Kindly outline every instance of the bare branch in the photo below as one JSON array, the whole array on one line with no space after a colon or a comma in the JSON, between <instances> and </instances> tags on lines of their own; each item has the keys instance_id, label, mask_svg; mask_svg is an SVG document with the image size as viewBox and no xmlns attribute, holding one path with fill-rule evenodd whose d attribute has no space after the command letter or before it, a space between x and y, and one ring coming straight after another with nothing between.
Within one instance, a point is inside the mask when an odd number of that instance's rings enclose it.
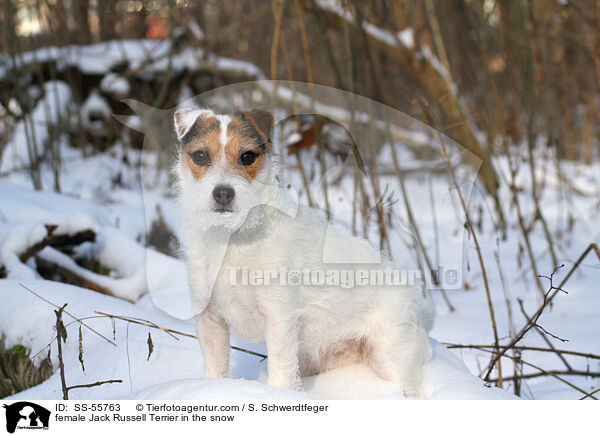
<instances>
[{"instance_id":1,"label":"bare branch","mask_svg":"<svg viewBox=\"0 0 600 436\"><path fill-rule=\"evenodd\" d=\"M73 234L53 235L53 233L57 227L56 225L46 225L47 232L47 236L39 242L30 247L19 256L20 261L24 263L32 257L36 256L41 251L48 246L51 246L55 248L73 246L78 245L84 242L94 242L96 239L96 233L91 230L84 230Z\"/></svg>"}]
</instances>

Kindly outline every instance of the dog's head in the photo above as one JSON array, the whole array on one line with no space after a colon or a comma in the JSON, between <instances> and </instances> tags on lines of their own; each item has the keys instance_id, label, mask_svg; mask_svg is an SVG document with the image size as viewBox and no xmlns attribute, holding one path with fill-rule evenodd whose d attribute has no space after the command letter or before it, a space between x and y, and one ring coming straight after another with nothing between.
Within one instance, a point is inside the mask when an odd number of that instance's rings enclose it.
<instances>
[{"instance_id":1,"label":"dog's head","mask_svg":"<svg viewBox=\"0 0 600 436\"><path fill-rule=\"evenodd\" d=\"M243 225L248 226L256 225L260 220L259 204L273 204L277 182L277 161L273 157L271 138L273 126L273 116L268 112L260 110L253 110L245 112L238 111L232 115L218 115L207 109L182 109L175 112L174 119L175 130L180 144L178 164L175 171L179 180L179 193L186 220L191 219L204 228L220 227L229 231L235 231Z\"/></svg>"}]
</instances>

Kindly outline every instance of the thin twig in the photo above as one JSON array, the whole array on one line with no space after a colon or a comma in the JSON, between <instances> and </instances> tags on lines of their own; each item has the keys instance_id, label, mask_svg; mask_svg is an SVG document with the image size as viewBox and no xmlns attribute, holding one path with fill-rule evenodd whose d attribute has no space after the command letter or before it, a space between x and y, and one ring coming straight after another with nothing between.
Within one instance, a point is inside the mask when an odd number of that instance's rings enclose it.
<instances>
[{"instance_id":1,"label":"thin twig","mask_svg":"<svg viewBox=\"0 0 600 436\"><path fill-rule=\"evenodd\" d=\"M505 138L503 139L504 151L507 157L509 172L511 180L506 182L510 190L512 197L512 202L515 207L517 215L517 220L525 245L526 252L530 262L531 266L530 270L532 271L537 288L541 295L544 295L544 290L540 281L538 273L536 259L531 244L528 230L525 223L522 212L516 184L516 179L517 169L515 169L511 155L510 147L508 145ZM504 174L500 173L500 177L504 178Z\"/></svg>"},{"instance_id":2,"label":"thin twig","mask_svg":"<svg viewBox=\"0 0 600 436\"><path fill-rule=\"evenodd\" d=\"M70 389L84 388L88 388L97 386L110 383L122 383L122 380L108 380L104 381L100 381L88 384L75 385L67 387L67 391L72 390Z\"/></svg>"},{"instance_id":3,"label":"thin twig","mask_svg":"<svg viewBox=\"0 0 600 436\"><path fill-rule=\"evenodd\" d=\"M509 334L510 338L514 337L516 331L512 314L512 308L510 296L508 291L506 285L498 251L494 251L494 254L501 283L501 287L504 295L506 308L507 308L507 315L509 326ZM513 361L513 377L514 381L513 386L514 395L520 396L521 386L519 377L519 368L518 360ZM521 352L517 350L513 350L513 355L516 359L520 359L521 355ZM499 249L498 243L498 239L496 239L497 249Z\"/></svg>"},{"instance_id":4,"label":"thin twig","mask_svg":"<svg viewBox=\"0 0 600 436\"><path fill-rule=\"evenodd\" d=\"M84 323L78 318L71 314L65 310L64 312L71 317L76 321L81 323L84 326L102 338L116 347L117 344L86 324ZM21 283L18 284L31 293L52 306L59 309L59 306L46 299L35 292Z\"/></svg>"},{"instance_id":5,"label":"thin twig","mask_svg":"<svg viewBox=\"0 0 600 436\"><path fill-rule=\"evenodd\" d=\"M579 400L583 400L587 398L592 396L594 394L600 392L600 388L597 389L591 392L580 398L579 399Z\"/></svg>"},{"instance_id":6,"label":"thin twig","mask_svg":"<svg viewBox=\"0 0 600 436\"><path fill-rule=\"evenodd\" d=\"M429 128L436 139L440 148L441 153L444 159L447 163L449 172L462 208L465 215L466 225L473 238L482 274L493 332L496 349L499 349L499 342L494 310L486 269L477 236L472 224L465 201L456 178L455 172L448 154L443 140L437 130L428 125ZM499 381L498 386L502 389L502 373L499 361L496 361L499 363L498 368ZM423 119L428 120L428 117L421 105L417 101L417 107L422 113ZM490 367L494 366L490 361Z\"/></svg>"},{"instance_id":7,"label":"thin twig","mask_svg":"<svg viewBox=\"0 0 600 436\"><path fill-rule=\"evenodd\" d=\"M270 57L271 63L270 68L271 76L271 80L277 80L277 62L278 46L281 33L281 24L284 6L284 2L281 0L272 0L273 13L274 17L274 23L272 40L271 47ZM276 89L274 86L274 90Z\"/></svg>"},{"instance_id":8,"label":"thin twig","mask_svg":"<svg viewBox=\"0 0 600 436\"><path fill-rule=\"evenodd\" d=\"M172 329L161 327L150 321L137 319L138 318L130 318L123 316L94 311L100 315L105 316L112 318L118 319L132 323L142 325L153 328L161 330L167 333L197 339L197 336L192 334L179 331ZM260 357L264 360L268 357L263 354L236 346L231 345L231 348L242 352Z\"/></svg>"},{"instance_id":9,"label":"thin twig","mask_svg":"<svg viewBox=\"0 0 600 436\"><path fill-rule=\"evenodd\" d=\"M565 278L561 282L558 287L554 287L552 283L552 279L555 272L565 265L557 266L549 278L550 280L550 289L544 294L544 298L541 305L532 317L532 322L526 324L516 336L493 357L492 361L491 361L484 379L488 379L492 371L494 363L500 359L504 354L521 340L525 335L536 323L545 308L559 291L566 292L562 288L572 273L579 265L582 260L592 248L596 244L591 244L580 257ZM599 257L600 260L600 253L597 253ZM554 290L554 293L550 293Z\"/></svg>"},{"instance_id":10,"label":"thin twig","mask_svg":"<svg viewBox=\"0 0 600 436\"><path fill-rule=\"evenodd\" d=\"M594 397L592 394L587 392L566 380L558 375L554 372L548 371L536 365L529 362L523 360L519 358L518 361L539 371L544 374L552 377L558 380L585 395L589 395L589 397L597 400L598 398ZM480 350L490 353L495 353L495 350L489 350L484 348L480 348ZM502 356L516 361L516 358L509 355ZM590 373L586 373L585 375L590 375ZM582 375L580 374L574 374L577 375ZM491 381L490 379L486 381Z\"/></svg>"},{"instance_id":11,"label":"thin twig","mask_svg":"<svg viewBox=\"0 0 600 436\"><path fill-rule=\"evenodd\" d=\"M128 321L127 325L126 334L126 349L128 368L128 369L130 389L131 393L133 391L132 387L131 368L128 339L129 337L129 327L130 323Z\"/></svg>"},{"instance_id":12,"label":"thin twig","mask_svg":"<svg viewBox=\"0 0 600 436\"><path fill-rule=\"evenodd\" d=\"M600 360L600 355L596 354L569 350L545 348L532 346L518 346L516 345L511 348L513 349L527 351L534 351L554 353L557 352L564 354L588 358L598 360ZM488 348L492 349L495 348L495 345L481 345L465 344L461 344L443 343L446 347L451 349L455 348L474 349Z\"/></svg>"},{"instance_id":13,"label":"thin twig","mask_svg":"<svg viewBox=\"0 0 600 436\"><path fill-rule=\"evenodd\" d=\"M300 4L299 0L294 0L294 4L300 33L303 52L305 64L306 75L306 79L309 84L313 84L313 78L311 62L309 45L304 22L302 7Z\"/></svg>"},{"instance_id":14,"label":"thin twig","mask_svg":"<svg viewBox=\"0 0 600 436\"><path fill-rule=\"evenodd\" d=\"M54 311L56 315L56 322L57 342L58 352L59 366L59 370L63 395L63 400L68 400L68 389L66 384L64 364L62 352L62 342L66 340L66 333L64 325L62 322L62 314L67 304L66 302L64 305L57 310Z\"/></svg>"},{"instance_id":15,"label":"thin twig","mask_svg":"<svg viewBox=\"0 0 600 436\"><path fill-rule=\"evenodd\" d=\"M552 300L554 297L565 284L590 251L594 251L599 261L600 259L600 249L596 243L590 243L588 247L584 251L577 260L571 269L565 277L561 282L555 292L550 296L549 300Z\"/></svg>"},{"instance_id":16,"label":"thin twig","mask_svg":"<svg viewBox=\"0 0 600 436\"><path fill-rule=\"evenodd\" d=\"M231 345L230 348L234 349L238 351L241 351L248 354L254 355L258 357L260 357L263 359L260 361L267 359L267 355L249 350L239 347Z\"/></svg>"},{"instance_id":17,"label":"thin twig","mask_svg":"<svg viewBox=\"0 0 600 436\"><path fill-rule=\"evenodd\" d=\"M521 374L515 378L514 376L508 377L503 378L504 381L513 381L517 380L528 379L550 376L551 374L558 375L571 375L576 376L595 377L600 377L600 372L594 372L575 370L550 370L548 371L525 374ZM493 382L497 381L497 379L490 379L489 382ZM594 394L595 392L590 393ZM590 394L586 394L586 396Z\"/></svg>"},{"instance_id":18,"label":"thin twig","mask_svg":"<svg viewBox=\"0 0 600 436\"><path fill-rule=\"evenodd\" d=\"M94 312L107 317L119 319L125 321L131 322L161 330L168 334L175 339L180 340L173 333L173 332L168 329L162 327L150 321L144 319L131 317L127 317L105 313L100 311L96 311ZM182 334L184 333L179 333Z\"/></svg>"},{"instance_id":19,"label":"thin twig","mask_svg":"<svg viewBox=\"0 0 600 436\"><path fill-rule=\"evenodd\" d=\"M560 352L556 351L555 347L547 337L548 332L542 327L536 324L536 329L542 338L551 349L555 350L557 355L562 362L569 371L573 369L567 361ZM519 299L518 301L520 306L521 311L527 322L531 322L531 319L526 312L523 306L523 302ZM556 338L555 335L550 334L551 336ZM567 342L559 338L563 342Z\"/></svg>"},{"instance_id":20,"label":"thin twig","mask_svg":"<svg viewBox=\"0 0 600 436\"><path fill-rule=\"evenodd\" d=\"M519 359L519 361L526 365L531 367L552 377L560 381L578 391L588 396L588 393L584 390L571 383L565 379L559 376L552 372L545 370L538 366L528 362ZM589 394L589 398L590 397L597 400L598 399L591 394ZM510 356L504 356L514 360L514 358Z\"/></svg>"}]
</instances>

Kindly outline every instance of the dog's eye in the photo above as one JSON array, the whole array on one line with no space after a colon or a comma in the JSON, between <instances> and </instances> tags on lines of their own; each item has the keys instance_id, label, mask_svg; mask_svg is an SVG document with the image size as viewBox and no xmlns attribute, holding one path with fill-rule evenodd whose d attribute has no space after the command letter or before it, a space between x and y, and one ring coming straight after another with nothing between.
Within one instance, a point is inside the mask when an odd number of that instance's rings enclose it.
<instances>
[{"instance_id":1,"label":"dog's eye","mask_svg":"<svg viewBox=\"0 0 600 436\"><path fill-rule=\"evenodd\" d=\"M209 157L207 152L203 150L197 150L191 154L191 156L194 162L199 165L207 165L209 161Z\"/></svg>"},{"instance_id":2,"label":"dog's eye","mask_svg":"<svg viewBox=\"0 0 600 436\"><path fill-rule=\"evenodd\" d=\"M255 161L258 156L258 154L252 151L247 151L243 153L242 153L240 157L240 161L242 165L247 166L251 165Z\"/></svg>"}]
</instances>

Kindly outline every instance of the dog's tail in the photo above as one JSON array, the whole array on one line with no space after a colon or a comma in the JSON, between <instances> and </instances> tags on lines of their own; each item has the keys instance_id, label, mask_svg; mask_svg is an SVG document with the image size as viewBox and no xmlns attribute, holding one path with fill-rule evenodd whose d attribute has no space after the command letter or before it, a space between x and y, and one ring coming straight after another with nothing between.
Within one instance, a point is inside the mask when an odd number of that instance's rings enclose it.
<instances>
[{"instance_id":1,"label":"dog's tail","mask_svg":"<svg viewBox=\"0 0 600 436\"><path fill-rule=\"evenodd\" d=\"M424 298L420 307L419 316L420 321L421 319L421 324L427 333L430 331L434 324L435 316L435 307L433 303L430 299Z\"/></svg>"}]
</instances>

